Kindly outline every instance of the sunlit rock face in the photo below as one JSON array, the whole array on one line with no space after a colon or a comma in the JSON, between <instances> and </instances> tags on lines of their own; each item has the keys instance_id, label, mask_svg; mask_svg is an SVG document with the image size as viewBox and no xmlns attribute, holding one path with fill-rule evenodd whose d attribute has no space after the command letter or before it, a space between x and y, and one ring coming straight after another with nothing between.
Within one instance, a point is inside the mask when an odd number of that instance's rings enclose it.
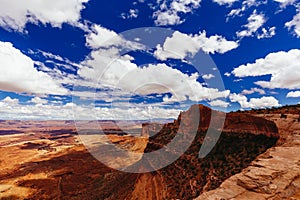
<instances>
[{"instance_id":1,"label":"sunlit rock face","mask_svg":"<svg viewBox=\"0 0 300 200\"><path fill-rule=\"evenodd\" d=\"M178 144L179 149L181 141L183 145L189 139L189 135L192 135L192 131L197 131L192 143L185 153L176 161L172 164L155 172L148 173L146 177L151 176L150 180L160 181L159 185L164 185L161 189L161 193L155 193L162 196L156 196L156 199L177 199L189 199L194 198L202 193L216 188L226 179L233 175L238 173L247 166L259 155L274 145L279 137L278 130L274 122L262 118L240 113L230 113L226 114L221 112L215 111L203 105L193 105L190 109L180 114L177 120L173 123L166 124L156 135L150 137L146 148L145 153L156 151L171 143L176 135L182 135L181 139ZM213 131L221 131L220 137L211 152L205 157L200 159L198 155L209 127ZM151 185L152 191L157 191L157 188L148 181L148 185ZM176 149L167 149L165 150L169 152L177 153ZM142 183L138 180L136 187L140 188ZM149 166L156 166L150 160ZM141 175L141 180L145 180L145 176ZM225 121L221 120L226 115ZM167 157L161 159L164 160L169 158ZM134 191L136 196L138 191ZM145 162L144 157L141 161Z\"/></svg>"}]
</instances>

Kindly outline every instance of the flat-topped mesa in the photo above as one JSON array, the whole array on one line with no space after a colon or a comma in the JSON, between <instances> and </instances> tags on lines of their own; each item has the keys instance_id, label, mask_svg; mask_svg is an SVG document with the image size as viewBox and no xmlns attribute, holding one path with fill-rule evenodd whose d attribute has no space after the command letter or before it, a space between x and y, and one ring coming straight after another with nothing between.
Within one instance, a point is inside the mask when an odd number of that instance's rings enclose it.
<instances>
[{"instance_id":1,"label":"flat-topped mesa","mask_svg":"<svg viewBox=\"0 0 300 200\"><path fill-rule=\"evenodd\" d=\"M195 126L198 126L198 132L206 132L208 128L213 128L218 130L222 129L222 132L233 132L242 134L243 133L249 133L257 135L263 134L269 137L279 137L278 130L276 124L273 122L260 117L253 116L245 113L226 113L214 110L206 106L200 104L198 105L193 105L186 111L180 113L178 119L174 123L176 127L182 127L185 133L195 130Z\"/></svg>"},{"instance_id":2,"label":"flat-topped mesa","mask_svg":"<svg viewBox=\"0 0 300 200\"><path fill-rule=\"evenodd\" d=\"M278 128L274 122L260 117L253 116L248 114L240 113L228 113L227 115L226 113L226 118L223 129L223 132L237 132L242 134L243 133L249 133L257 135L264 135L268 137L280 138L279 137Z\"/></svg>"},{"instance_id":3,"label":"flat-topped mesa","mask_svg":"<svg viewBox=\"0 0 300 200\"><path fill-rule=\"evenodd\" d=\"M182 127L184 133L185 133L196 130L207 130L209 126L211 119L212 111L213 113L212 109L203 105L192 105L188 110L180 113L177 120L175 122L176 125ZM198 129L197 127L198 125Z\"/></svg>"}]
</instances>

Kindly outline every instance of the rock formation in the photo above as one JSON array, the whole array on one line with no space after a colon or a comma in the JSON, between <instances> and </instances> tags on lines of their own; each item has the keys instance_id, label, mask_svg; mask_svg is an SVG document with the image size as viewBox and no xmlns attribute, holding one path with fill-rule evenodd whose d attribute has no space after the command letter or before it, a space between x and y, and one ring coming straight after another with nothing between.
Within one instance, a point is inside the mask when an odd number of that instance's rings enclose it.
<instances>
[{"instance_id":1,"label":"rock formation","mask_svg":"<svg viewBox=\"0 0 300 200\"><path fill-rule=\"evenodd\" d=\"M224 128L217 143L209 154L201 160L198 155L200 149L207 131L209 127L217 131L221 123L218 119L225 113L214 111L207 107L202 105L194 105L187 111L180 114L178 118L174 123L166 124L162 130L155 135L149 138L148 144L145 150L146 153L155 151L164 147L165 145L170 143L176 134L182 134L182 143L185 142L184 136L190 134L196 127L197 133L191 145L185 153L176 161L172 164L155 172L140 175L138 180L160 180L162 182L156 186L149 182L149 186L154 191L158 190L158 185L164 185L164 187L160 187L161 193L156 193L164 196L157 196L153 199L190 199L196 197L203 192L217 188L224 180L235 174L239 173L242 169L246 167L260 154L264 152L275 144L279 136L275 123L262 118L253 116L246 114L238 114L232 113L227 115L224 124ZM134 188L141 188L144 183L137 181ZM144 190L134 191L135 196L136 194L144 195ZM157 163L149 163L150 167ZM173 149L165 149L169 152ZM200 116L196 115L200 112Z\"/></svg>"},{"instance_id":2,"label":"rock formation","mask_svg":"<svg viewBox=\"0 0 300 200\"><path fill-rule=\"evenodd\" d=\"M196 200L227 200L231 199L248 200L254 199L257 200L275 200L288 199L295 200L300 199L300 135L300 123L298 122L300 110L300 106L286 106L281 108L260 110L246 111L247 113L268 119L274 121L279 129L280 139L276 146L269 149L264 153L260 155L246 168L242 172L231 177L223 182L217 189L206 192L200 195Z\"/></svg>"},{"instance_id":3,"label":"rock formation","mask_svg":"<svg viewBox=\"0 0 300 200\"><path fill-rule=\"evenodd\" d=\"M143 123L142 126L142 131L141 136L145 137L149 137L154 135L158 132L163 128L163 124L157 123Z\"/></svg>"}]
</instances>

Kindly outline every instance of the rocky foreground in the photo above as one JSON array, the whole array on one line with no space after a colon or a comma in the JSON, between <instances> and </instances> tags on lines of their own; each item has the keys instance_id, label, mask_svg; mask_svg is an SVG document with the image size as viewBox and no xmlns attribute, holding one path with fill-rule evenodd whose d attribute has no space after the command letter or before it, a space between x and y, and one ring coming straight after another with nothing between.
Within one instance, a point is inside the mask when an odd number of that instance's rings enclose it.
<instances>
[{"instance_id":1,"label":"rocky foreground","mask_svg":"<svg viewBox=\"0 0 300 200\"><path fill-rule=\"evenodd\" d=\"M279 133L281 137L276 146L269 149L264 153L259 156L246 168L240 173L233 176L223 182L219 188L203 193L196 200L227 200L231 199L244 200L249 200L253 199L258 200L274 200L289 199L293 200L300 199L300 125L299 120L300 108L296 105L295 107L270 110L247 112L250 114L262 117L274 121L279 129Z\"/></svg>"}]
</instances>

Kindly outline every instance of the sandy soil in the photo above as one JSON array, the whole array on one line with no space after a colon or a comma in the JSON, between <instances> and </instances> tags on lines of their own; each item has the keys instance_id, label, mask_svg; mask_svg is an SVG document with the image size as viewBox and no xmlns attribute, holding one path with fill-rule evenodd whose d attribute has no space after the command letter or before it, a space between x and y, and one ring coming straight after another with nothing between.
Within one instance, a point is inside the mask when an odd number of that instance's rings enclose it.
<instances>
[{"instance_id":1,"label":"sandy soil","mask_svg":"<svg viewBox=\"0 0 300 200\"><path fill-rule=\"evenodd\" d=\"M100 182L113 171L105 166L93 157L82 143L83 138L77 135L74 124L61 121L38 122L28 121L0 121L0 199L63 199L70 199L70 196L80 195L75 192L86 192L93 191L93 187L96 187L95 181ZM110 135L109 137L88 135L86 137L93 142L98 141L97 145L104 145L108 143L114 144L131 151L140 153L143 152L148 140L145 138L137 138L130 136L126 136ZM137 162L140 158L131 156L132 158L127 160L125 164ZM111 123L107 123L103 125L108 129L112 129Z\"/></svg>"}]
</instances>

